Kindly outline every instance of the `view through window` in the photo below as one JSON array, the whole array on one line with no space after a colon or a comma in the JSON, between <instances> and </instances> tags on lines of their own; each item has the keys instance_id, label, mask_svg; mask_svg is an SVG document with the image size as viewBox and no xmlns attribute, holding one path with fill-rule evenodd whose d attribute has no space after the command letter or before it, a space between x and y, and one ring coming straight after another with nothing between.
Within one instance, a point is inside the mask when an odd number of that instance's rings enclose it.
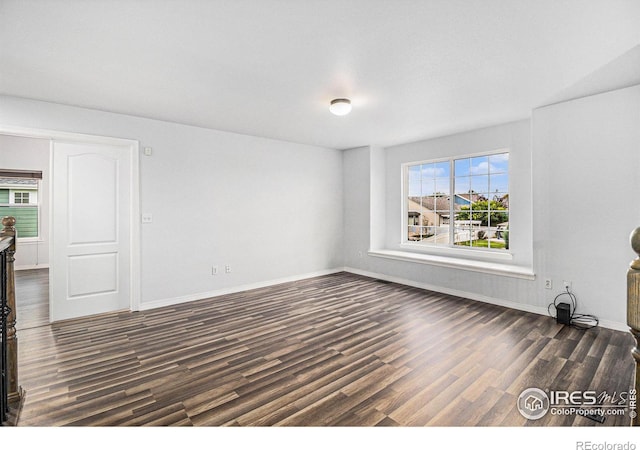
<instances>
[{"instance_id":1,"label":"view through window","mask_svg":"<svg viewBox=\"0 0 640 450\"><path fill-rule=\"evenodd\" d=\"M0 217L9 216L14 216L16 219L16 227L18 238L33 238L38 237L38 223L39 219L38 194L39 180L28 178L0 178Z\"/></svg>"},{"instance_id":2,"label":"view through window","mask_svg":"<svg viewBox=\"0 0 640 450\"><path fill-rule=\"evenodd\" d=\"M404 215L407 219L406 242L435 246L462 246L504 251L509 249L509 153L504 152L493 154L443 160L429 161L407 165L405 174L406 200Z\"/></svg>"}]
</instances>

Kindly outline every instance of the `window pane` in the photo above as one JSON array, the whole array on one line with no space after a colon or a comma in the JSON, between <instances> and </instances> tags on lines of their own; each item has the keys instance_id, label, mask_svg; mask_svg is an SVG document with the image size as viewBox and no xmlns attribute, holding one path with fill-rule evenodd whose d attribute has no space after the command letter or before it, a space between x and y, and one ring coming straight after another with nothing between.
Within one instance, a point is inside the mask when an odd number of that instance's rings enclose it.
<instances>
[{"instance_id":1,"label":"window pane","mask_svg":"<svg viewBox=\"0 0 640 450\"><path fill-rule=\"evenodd\" d=\"M488 224L492 227L496 227L500 225L504 226L508 226L508 216L509 214L507 210L496 209L489 212L489 220Z\"/></svg>"},{"instance_id":2,"label":"window pane","mask_svg":"<svg viewBox=\"0 0 640 450\"><path fill-rule=\"evenodd\" d=\"M455 176L462 176L469 175L470 173L470 159L466 158L465 159L461 159L455 160L454 164Z\"/></svg>"},{"instance_id":3,"label":"window pane","mask_svg":"<svg viewBox=\"0 0 640 450\"><path fill-rule=\"evenodd\" d=\"M407 201L407 212L409 220L408 220L407 224L412 224L412 218L415 218L419 216L421 207L420 208L419 197L417 203L413 198L408 198Z\"/></svg>"},{"instance_id":4,"label":"window pane","mask_svg":"<svg viewBox=\"0 0 640 450\"><path fill-rule=\"evenodd\" d=\"M509 197L507 193L496 192L491 195L489 205L489 209L496 209L501 210L508 209L509 201Z\"/></svg>"},{"instance_id":5,"label":"window pane","mask_svg":"<svg viewBox=\"0 0 640 450\"><path fill-rule=\"evenodd\" d=\"M409 227L409 231L408 240L416 242L425 242L429 240L433 236L434 232L434 228L427 226L413 226Z\"/></svg>"},{"instance_id":6,"label":"window pane","mask_svg":"<svg viewBox=\"0 0 640 450\"><path fill-rule=\"evenodd\" d=\"M493 224L493 228L495 231L493 238L491 242L491 248L505 249L509 249L509 244L508 217L508 213L503 213L504 215L501 219L507 219L503 222L497 222Z\"/></svg>"},{"instance_id":7,"label":"window pane","mask_svg":"<svg viewBox=\"0 0 640 450\"><path fill-rule=\"evenodd\" d=\"M420 231L419 227L421 206L412 199L407 199L407 239L410 241L416 240L419 235ZM416 199L419 201L419 198Z\"/></svg>"},{"instance_id":8,"label":"window pane","mask_svg":"<svg viewBox=\"0 0 640 450\"><path fill-rule=\"evenodd\" d=\"M421 195L420 172L420 166L410 166L408 169L408 197L418 197Z\"/></svg>"},{"instance_id":9,"label":"window pane","mask_svg":"<svg viewBox=\"0 0 640 450\"><path fill-rule=\"evenodd\" d=\"M509 194L505 192L496 192L491 195L491 198L495 203L489 205L494 209L501 209L503 208L507 210L509 209Z\"/></svg>"},{"instance_id":10,"label":"window pane","mask_svg":"<svg viewBox=\"0 0 640 450\"><path fill-rule=\"evenodd\" d=\"M424 196L422 197L421 198L421 214L426 215L427 215L432 211L434 207L433 204L433 196Z\"/></svg>"},{"instance_id":11,"label":"window pane","mask_svg":"<svg viewBox=\"0 0 640 450\"><path fill-rule=\"evenodd\" d=\"M431 195L435 194L435 180L432 178L425 178L423 177L421 181L421 186L422 196Z\"/></svg>"},{"instance_id":12,"label":"window pane","mask_svg":"<svg viewBox=\"0 0 640 450\"><path fill-rule=\"evenodd\" d=\"M409 226L408 229L408 235L407 237L408 241L419 241L420 239L419 234L420 236L420 227L418 226Z\"/></svg>"},{"instance_id":13,"label":"window pane","mask_svg":"<svg viewBox=\"0 0 640 450\"><path fill-rule=\"evenodd\" d=\"M488 226L489 220L489 214L490 214L488 210L473 210L473 225L476 230L480 227L484 227Z\"/></svg>"},{"instance_id":14,"label":"window pane","mask_svg":"<svg viewBox=\"0 0 640 450\"><path fill-rule=\"evenodd\" d=\"M454 244L464 246L471 246L470 233L470 227L462 225L464 226L456 226L455 230L454 239Z\"/></svg>"},{"instance_id":15,"label":"window pane","mask_svg":"<svg viewBox=\"0 0 640 450\"><path fill-rule=\"evenodd\" d=\"M450 192L450 180L447 176L447 178L437 178L435 181L435 188L436 194L441 194L448 195Z\"/></svg>"},{"instance_id":16,"label":"window pane","mask_svg":"<svg viewBox=\"0 0 640 450\"><path fill-rule=\"evenodd\" d=\"M450 197L448 196L445 196L441 197L437 197L435 207L436 205L436 211L437 211L442 214L446 214L448 216L450 213Z\"/></svg>"},{"instance_id":17,"label":"window pane","mask_svg":"<svg viewBox=\"0 0 640 450\"><path fill-rule=\"evenodd\" d=\"M422 178L435 178L435 165L436 164L432 163L421 164L421 174Z\"/></svg>"},{"instance_id":18,"label":"window pane","mask_svg":"<svg viewBox=\"0 0 640 450\"><path fill-rule=\"evenodd\" d=\"M485 193L489 191L489 178L485 174L480 176L471 176L471 190L477 193Z\"/></svg>"},{"instance_id":19,"label":"window pane","mask_svg":"<svg viewBox=\"0 0 640 450\"><path fill-rule=\"evenodd\" d=\"M508 192L509 182L507 174L497 174L495 175L491 174L489 180L489 192Z\"/></svg>"},{"instance_id":20,"label":"window pane","mask_svg":"<svg viewBox=\"0 0 640 450\"><path fill-rule=\"evenodd\" d=\"M449 211L439 211L437 212L438 220L436 224L437 225L443 227L447 227L448 230L448 228L450 223L451 223Z\"/></svg>"},{"instance_id":21,"label":"window pane","mask_svg":"<svg viewBox=\"0 0 640 450\"><path fill-rule=\"evenodd\" d=\"M443 162L439 162L434 164L434 177L444 177L449 178L450 165L451 164L447 161Z\"/></svg>"},{"instance_id":22,"label":"window pane","mask_svg":"<svg viewBox=\"0 0 640 450\"><path fill-rule=\"evenodd\" d=\"M477 157L471 158L471 166L470 171L472 175L481 175L488 174L489 167L488 158L486 155L481 157Z\"/></svg>"},{"instance_id":23,"label":"window pane","mask_svg":"<svg viewBox=\"0 0 640 450\"><path fill-rule=\"evenodd\" d=\"M448 245L449 243L450 225L446 224L442 224L442 225L436 228L436 235L432 238L435 243L441 245Z\"/></svg>"},{"instance_id":24,"label":"window pane","mask_svg":"<svg viewBox=\"0 0 640 450\"><path fill-rule=\"evenodd\" d=\"M489 165L491 173L507 173L508 171L509 153L503 153L489 156Z\"/></svg>"},{"instance_id":25,"label":"window pane","mask_svg":"<svg viewBox=\"0 0 640 450\"><path fill-rule=\"evenodd\" d=\"M456 177L455 180L455 193L458 194L467 194L471 191L470 177Z\"/></svg>"}]
</instances>

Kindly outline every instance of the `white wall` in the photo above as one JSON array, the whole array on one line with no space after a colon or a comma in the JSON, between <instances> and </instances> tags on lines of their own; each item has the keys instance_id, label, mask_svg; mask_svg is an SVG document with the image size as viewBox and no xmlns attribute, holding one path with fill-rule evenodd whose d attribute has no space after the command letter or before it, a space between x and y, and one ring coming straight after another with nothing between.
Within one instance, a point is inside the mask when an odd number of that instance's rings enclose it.
<instances>
[{"instance_id":1,"label":"white wall","mask_svg":"<svg viewBox=\"0 0 640 450\"><path fill-rule=\"evenodd\" d=\"M460 134L387 148L381 151L376 148L362 148L345 151L344 161L345 185L345 203L352 205L345 207L345 264L350 270L453 294L539 312L543 309L542 300L536 296L535 282L521 279L436 266L428 264L386 259L367 255L368 249L382 249L400 250L402 206L401 191L402 182L401 167L402 163L454 155L464 155L509 147L512 182L510 197L514 209L510 218L511 240L514 257L508 264L531 269L533 262L531 208L531 146L530 121L526 120ZM383 227L370 221L371 214L377 214L385 223Z\"/></svg>"},{"instance_id":2,"label":"white wall","mask_svg":"<svg viewBox=\"0 0 640 450\"><path fill-rule=\"evenodd\" d=\"M342 155L340 151L230 133L128 116L9 97L0 97L0 125L73 132L139 140L141 148L152 147L153 156L140 156L141 212L153 214L153 223L141 225L141 300L143 308L193 299L285 279L290 279L333 270L342 266L343 191L342 182ZM220 268L217 276L210 275L213 264ZM231 273L226 274L223 267L231 265Z\"/></svg>"},{"instance_id":3,"label":"white wall","mask_svg":"<svg viewBox=\"0 0 640 450\"><path fill-rule=\"evenodd\" d=\"M565 102L534 110L532 121L522 121L421 142L386 148L384 194L373 194L373 178L379 176L374 149L364 147L346 151L344 157L345 197L345 265L353 271L480 300L544 314L549 303L563 290L562 281L569 280L578 301L578 313L597 315L602 326L626 330L626 269L634 256L628 244L629 233L640 224L638 201L640 184L640 85ZM400 165L405 162L489 150L503 147L511 148L511 187L512 205L520 209L509 217L514 258L511 264L532 266L536 277L534 281L369 256L366 250L375 244L376 224L371 223L370 214L383 203L386 210L385 249L399 249L401 211L400 196ZM553 290L544 289L545 278L553 279Z\"/></svg>"},{"instance_id":4,"label":"white wall","mask_svg":"<svg viewBox=\"0 0 640 450\"><path fill-rule=\"evenodd\" d=\"M390 148L364 147L343 152L132 117L6 97L0 99L0 124L95 134L140 140L142 147L153 146L154 156L141 158L141 211L153 213L154 223L142 226L142 305L156 305L334 269L343 266L355 271L476 299L543 313L568 278L579 301L579 312L598 315L603 325L625 330L626 268L633 256L627 236L640 222L638 206L640 150L640 85L535 109L532 119ZM371 245L394 247L399 242L400 204L400 163L453 154L464 154L506 147L511 148L511 196L520 211L512 213L514 265L532 265L537 278L533 281L504 276L368 256ZM554 290L544 290L544 278L552 278ZM222 273L211 277L210 268L217 264ZM233 266L231 274L222 274L225 263Z\"/></svg>"},{"instance_id":5,"label":"white wall","mask_svg":"<svg viewBox=\"0 0 640 450\"><path fill-rule=\"evenodd\" d=\"M40 228L39 238L19 239L15 265L17 270L44 267L48 267L48 258L49 244L48 240L49 232L48 226L49 220L49 165L50 147L49 140L0 135L0 168L7 169L32 170L42 171L44 177L40 182L39 192L40 206L39 214Z\"/></svg>"},{"instance_id":6,"label":"white wall","mask_svg":"<svg viewBox=\"0 0 640 450\"><path fill-rule=\"evenodd\" d=\"M635 256L629 245L629 234L640 222L640 85L536 109L533 113L534 133L533 169L534 173L534 245L536 252L536 270L541 278L552 278L556 292L564 280L571 281L579 303L578 311L621 323L626 323L626 273L629 263ZM553 292L543 291L547 301L552 299Z\"/></svg>"},{"instance_id":7,"label":"white wall","mask_svg":"<svg viewBox=\"0 0 640 450\"><path fill-rule=\"evenodd\" d=\"M368 259L367 252L370 246L371 234L371 226L376 223L371 217L370 196L372 190L370 181L371 175L370 146L343 151L344 177L344 263L345 267L365 269L369 267L367 263Z\"/></svg>"}]
</instances>

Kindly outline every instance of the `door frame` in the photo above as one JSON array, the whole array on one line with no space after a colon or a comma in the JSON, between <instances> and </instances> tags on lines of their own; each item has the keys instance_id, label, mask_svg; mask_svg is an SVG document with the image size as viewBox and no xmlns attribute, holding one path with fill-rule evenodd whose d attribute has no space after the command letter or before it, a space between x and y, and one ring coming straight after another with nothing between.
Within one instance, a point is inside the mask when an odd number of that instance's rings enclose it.
<instances>
[{"instance_id":1,"label":"door frame","mask_svg":"<svg viewBox=\"0 0 640 450\"><path fill-rule=\"evenodd\" d=\"M55 272L53 252L53 242L55 238L53 234L53 188L53 154L54 150L53 141L59 140L97 144L102 144L125 147L129 149L131 173L129 181L130 195L129 211L130 215L130 236L129 249L130 273L129 306L131 311L140 311L141 292L140 277L141 269L140 262L141 258L140 247L140 206L139 141L135 140L103 136L43 129L26 128L0 124L0 134L22 137L41 138L50 139L50 149L49 168L50 172L49 181L49 231L49 278ZM51 301L49 301L49 314L51 319ZM51 285L49 294L51 295Z\"/></svg>"}]
</instances>

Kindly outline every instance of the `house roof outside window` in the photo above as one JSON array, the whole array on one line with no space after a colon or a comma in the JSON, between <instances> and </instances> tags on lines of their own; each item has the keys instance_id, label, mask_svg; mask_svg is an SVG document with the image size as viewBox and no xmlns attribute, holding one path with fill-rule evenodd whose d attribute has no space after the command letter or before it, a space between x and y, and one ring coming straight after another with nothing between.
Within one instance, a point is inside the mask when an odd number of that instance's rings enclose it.
<instances>
[{"instance_id":1,"label":"house roof outside window","mask_svg":"<svg viewBox=\"0 0 640 450\"><path fill-rule=\"evenodd\" d=\"M8 178L0 178L0 189L25 190L35 190L38 188L37 179Z\"/></svg>"}]
</instances>

